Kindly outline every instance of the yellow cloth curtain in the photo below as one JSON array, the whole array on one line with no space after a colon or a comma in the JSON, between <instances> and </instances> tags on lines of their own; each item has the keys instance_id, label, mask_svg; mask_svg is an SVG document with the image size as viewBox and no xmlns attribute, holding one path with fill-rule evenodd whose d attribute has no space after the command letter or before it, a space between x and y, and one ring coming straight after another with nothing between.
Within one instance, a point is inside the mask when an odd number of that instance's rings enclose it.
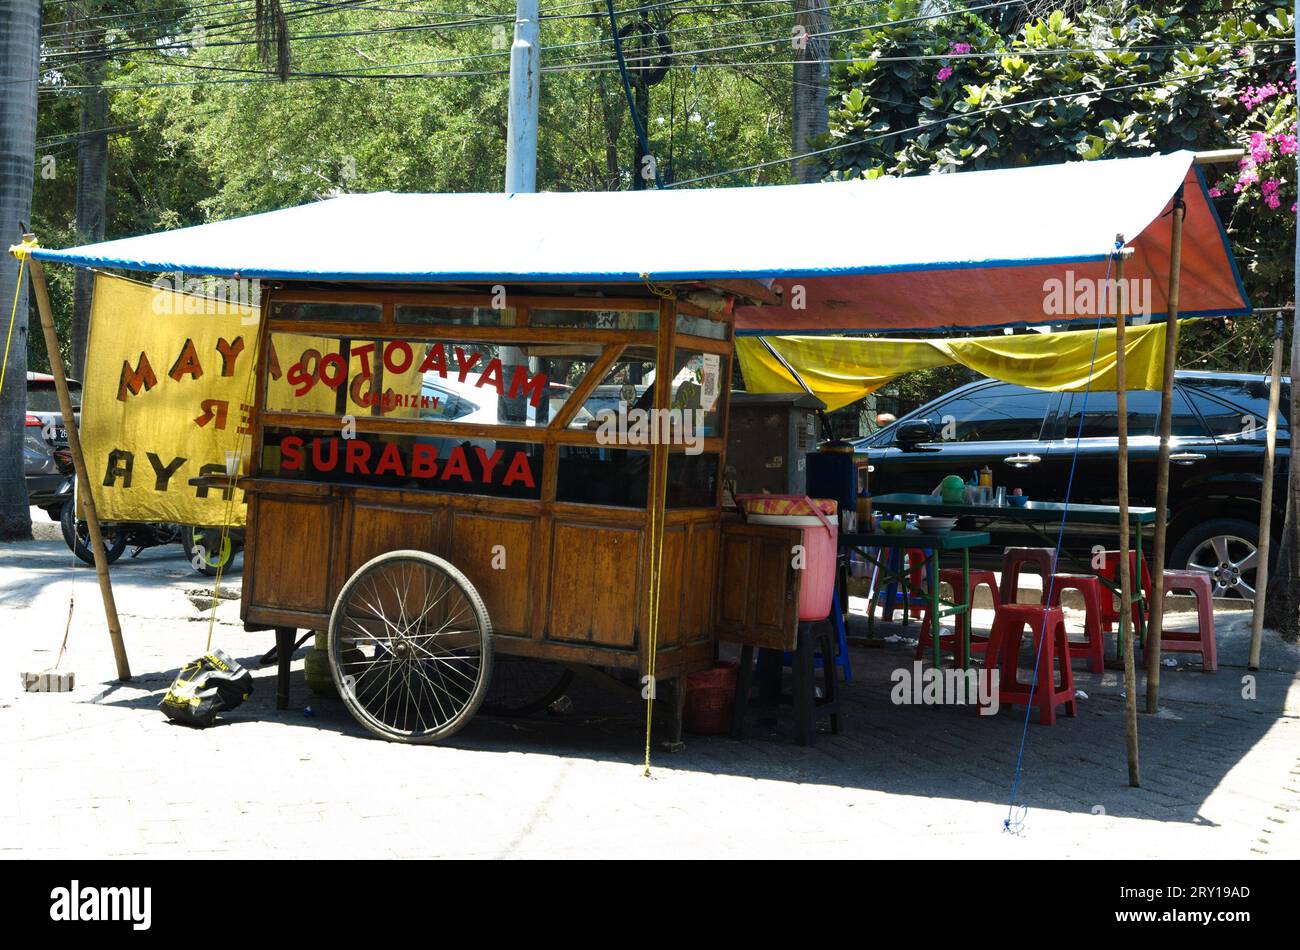
<instances>
[{"instance_id":1,"label":"yellow cloth curtain","mask_svg":"<svg viewBox=\"0 0 1300 950\"><path fill-rule=\"evenodd\" d=\"M838 409L878 389L906 372L959 363L985 376L1038 389L1058 391L1115 390L1116 353L1114 326L1096 332L1092 330L933 340L823 336L782 336L765 338L830 410ZM1164 355L1164 323L1128 328L1125 341L1128 390L1161 389ZM798 392L802 389L759 338L738 336L736 349L748 391L757 393Z\"/></svg>"}]
</instances>

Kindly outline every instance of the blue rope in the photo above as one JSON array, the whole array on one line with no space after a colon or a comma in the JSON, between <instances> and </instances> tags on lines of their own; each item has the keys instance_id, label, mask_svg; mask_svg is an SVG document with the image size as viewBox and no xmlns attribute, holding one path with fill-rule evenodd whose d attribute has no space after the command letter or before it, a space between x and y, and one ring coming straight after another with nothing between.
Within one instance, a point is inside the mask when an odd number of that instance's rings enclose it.
<instances>
[{"instance_id":1,"label":"blue rope","mask_svg":"<svg viewBox=\"0 0 1300 950\"><path fill-rule=\"evenodd\" d=\"M1035 660L1028 699L1011 789L1007 816L1003 823L1003 832L1019 835L1023 830L1028 805L1017 805L1016 796L1022 773L1023 759L1033 705L1033 698L1039 675L1039 664L1046 635L1047 615L1045 610L1035 653ZM1055 576L1067 521L1072 489L1093 375L1101 327L1104 319L1104 308L1099 308L1088 378L1084 392L1065 496L1061 522L1052 561L1050 576L1045 579L1047 586L1045 601L1050 605L1054 592ZM1108 287L1113 255L1107 258L1106 281L1102 287ZM1115 251L1119 251L1123 244L1116 240Z\"/></svg>"}]
</instances>

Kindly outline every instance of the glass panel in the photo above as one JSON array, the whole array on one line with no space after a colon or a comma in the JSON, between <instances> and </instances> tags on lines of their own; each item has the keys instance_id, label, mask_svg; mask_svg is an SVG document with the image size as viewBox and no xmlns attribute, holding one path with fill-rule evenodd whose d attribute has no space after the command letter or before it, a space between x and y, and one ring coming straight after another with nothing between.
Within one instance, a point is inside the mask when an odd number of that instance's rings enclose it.
<instances>
[{"instance_id":1,"label":"glass panel","mask_svg":"<svg viewBox=\"0 0 1300 950\"><path fill-rule=\"evenodd\" d=\"M650 454L646 451L599 446L563 446L559 447L557 501L638 508L646 508ZM719 456L715 453L692 455L676 452L669 456L667 504L669 508L713 507L716 502Z\"/></svg>"},{"instance_id":2,"label":"glass panel","mask_svg":"<svg viewBox=\"0 0 1300 950\"><path fill-rule=\"evenodd\" d=\"M626 348L587 399L570 424L572 428L598 429L602 412L618 412L620 401L629 407L650 408L652 404L655 360L655 349L651 346L631 346Z\"/></svg>"},{"instance_id":3,"label":"glass panel","mask_svg":"<svg viewBox=\"0 0 1300 950\"><path fill-rule=\"evenodd\" d=\"M463 341L353 340L278 333L273 337L265 402L269 411L318 412L471 423L534 426L545 426L570 397L574 386L590 369L601 348L593 344L538 344L516 345Z\"/></svg>"},{"instance_id":4,"label":"glass panel","mask_svg":"<svg viewBox=\"0 0 1300 950\"><path fill-rule=\"evenodd\" d=\"M1220 379L1179 379L1179 386L1194 402L1212 433L1218 436L1233 435L1245 432L1253 432L1256 438L1265 439L1268 413L1268 382L1264 380L1224 378ZM1285 432L1290 427L1287 415L1290 402L1290 384L1284 380L1281 385L1278 419L1278 432Z\"/></svg>"},{"instance_id":5,"label":"glass panel","mask_svg":"<svg viewBox=\"0 0 1300 950\"><path fill-rule=\"evenodd\" d=\"M670 408L686 413L695 413L694 429L703 431L704 436L717 436L721 434L722 398L722 358L719 354L707 353L678 348L675 353Z\"/></svg>"},{"instance_id":6,"label":"glass panel","mask_svg":"<svg viewBox=\"0 0 1300 950\"><path fill-rule=\"evenodd\" d=\"M1079 435L1080 413L1083 409L1083 438L1115 438L1118 434L1116 392L1091 392L1086 394L1086 410L1084 410L1085 393L1073 393L1063 435L1066 440L1074 439ZM1127 398L1128 434L1130 438L1157 436L1161 401L1161 394L1156 391L1128 391ZM1204 428L1181 393L1174 391L1171 433L1176 436L1195 437L1206 435Z\"/></svg>"},{"instance_id":7,"label":"glass panel","mask_svg":"<svg viewBox=\"0 0 1300 950\"><path fill-rule=\"evenodd\" d=\"M679 314L676 320L676 330L680 334L703 337L716 340L727 340L729 326L725 323L701 317L697 317Z\"/></svg>"},{"instance_id":8,"label":"glass panel","mask_svg":"<svg viewBox=\"0 0 1300 950\"><path fill-rule=\"evenodd\" d=\"M27 382L27 410L34 412L61 412L61 407L56 389L52 381L37 380ZM74 409L79 409L81 384L75 381L67 380L70 398Z\"/></svg>"},{"instance_id":9,"label":"glass panel","mask_svg":"<svg viewBox=\"0 0 1300 950\"><path fill-rule=\"evenodd\" d=\"M529 316L530 327L636 330L652 331L657 328L658 311L607 311L552 309L531 309Z\"/></svg>"},{"instance_id":10,"label":"glass panel","mask_svg":"<svg viewBox=\"0 0 1300 950\"><path fill-rule=\"evenodd\" d=\"M271 427L266 429L258 473L264 476L318 482L537 499L540 495L543 449L542 445L500 440L429 436L362 433L346 440L338 433Z\"/></svg>"},{"instance_id":11,"label":"glass panel","mask_svg":"<svg viewBox=\"0 0 1300 950\"><path fill-rule=\"evenodd\" d=\"M377 304L333 303L287 303L273 302L270 307L270 319L306 321L320 321L374 323L380 323L382 316L382 306Z\"/></svg>"},{"instance_id":12,"label":"glass panel","mask_svg":"<svg viewBox=\"0 0 1300 950\"><path fill-rule=\"evenodd\" d=\"M1036 440L1040 438L1046 411L1056 398L1056 393L1029 389L1014 385L995 385L978 390L941 406L935 421L940 432L952 421L951 440L965 442Z\"/></svg>"},{"instance_id":13,"label":"glass panel","mask_svg":"<svg viewBox=\"0 0 1300 950\"><path fill-rule=\"evenodd\" d=\"M395 308L395 321L400 324L429 325L516 326L516 311L512 308L428 306L400 305Z\"/></svg>"}]
</instances>

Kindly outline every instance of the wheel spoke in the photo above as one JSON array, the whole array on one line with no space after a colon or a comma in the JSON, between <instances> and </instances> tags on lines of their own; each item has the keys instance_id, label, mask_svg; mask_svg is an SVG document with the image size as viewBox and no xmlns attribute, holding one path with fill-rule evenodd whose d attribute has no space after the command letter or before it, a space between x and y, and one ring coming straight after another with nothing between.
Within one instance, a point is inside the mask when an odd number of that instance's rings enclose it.
<instances>
[{"instance_id":1,"label":"wheel spoke","mask_svg":"<svg viewBox=\"0 0 1300 950\"><path fill-rule=\"evenodd\" d=\"M1223 536L1219 536L1212 539L1212 547L1219 564L1231 563L1228 550L1228 539Z\"/></svg>"},{"instance_id":2,"label":"wheel spoke","mask_svg":"<svg viewBox=\"0 0 1300 950\"><path fill-rule=\"evenodd\" d=\"M1252 549L1246 557L1232 565L1234 567L1243 574L1247 571L1255 569L1257 565L1258 557L1258 549Z\"/></svg>"}]
</instances>

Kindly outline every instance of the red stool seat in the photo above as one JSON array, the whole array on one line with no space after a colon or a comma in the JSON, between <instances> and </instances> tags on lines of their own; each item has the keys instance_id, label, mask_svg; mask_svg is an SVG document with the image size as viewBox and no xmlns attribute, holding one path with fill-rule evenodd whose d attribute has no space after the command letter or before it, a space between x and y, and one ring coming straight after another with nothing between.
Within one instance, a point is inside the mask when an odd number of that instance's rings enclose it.
<instances>
[{"instance_id":1,"label":"red stool seat","mask_svg":"<svg viewBox=\"0 0 1300 950\"><path fill-rule=\"evenodd\" d=\"M1040 599L1040 603L1046 598L1048 579L1056 569L1054 548L1008 547L1004 550L1000 596L1002 604L1013 604L1018 602L1019 577L1022 566L1030 565L1036 567L1043 579L1043 593Z\"/></svg>"},{"instance_id":2,"label":"red stool seat","mask_svg":"<svg viewBox=\"0 0 1300 950\"><path fill-rule=\"evenodd\" d=\"M1040 724L1051 725L1055 723L1057 705L1064 705L1067 716L1076 716L1077 712L1068 641L1061 607L1004 603L997 612L985 654L985 670L998 670L998 692L1000 705L1027 705L1031 702L1038 707ZM1021 683L1018 676L1020 647L1028 626L1034 646L1039 682L1035 688L1032 684L1034 665L1030 665L1031 682ZM1060 682L1055 682L1058 671Z\"/></svg>"},{"instance_id":3,"label":"red stool seat","mask_svg":"<svg viewBox=\"0 0 1300 950\"><path fill-rule=\"evenodd\" d=\"M1197 602L1197 629L1193 631L1162 630L1160 645L1162 652L1201 652L1203 672L1213 672L1217 670L1217 652L1212 603L1212 581L1210 575L1201 572L1165 570L1164 575L1164 592L1185 591L1193 593Z\"/></svg>"},{"instance_id":4,"label":"red stool seat","mask_svg":"<svg viewBox=\"0 0 1300 950\"><path fill-rule=\"evenodd\" d=\"M973 605L975 591L983 585L989 588L995 611L1001 603L996 573L988 570L969 570L971 587L969 603ZM962 640L968 621L968 614L957 614L954 633L940 635L941 650L951 653L955 657L960 657ZM967 600L967 593L964 588L962 569L940 569L939 580L952 588L954 601L962 602ZM922 626L922 630L916 651L916 659L922 659L926 651L932 647L931 626L927 616ZM972 656L983 653L988 643L988 635L976 632L972 625L970 636L970 652Z\"/></svg>"},{"instance_id":5,"label":"red stool seat","mask_svg":"<svg viewBox=\"0 0 1300 950\"><path fill-rule=\"evenodd\" d=\"M1052 577L1051 587L1050 606L1061 607L1061 595L1064 590L1077 590L1083 598L1085 614L1084 623L1084 640L1070 642L1072 658L1088 659L1090 672L1101 673L1104 667L1104 641L1101 621L1102 613L1103 593L1107 594L1098 578L1092 575L1058 574Z\"/></svg>"}]
</instances>

